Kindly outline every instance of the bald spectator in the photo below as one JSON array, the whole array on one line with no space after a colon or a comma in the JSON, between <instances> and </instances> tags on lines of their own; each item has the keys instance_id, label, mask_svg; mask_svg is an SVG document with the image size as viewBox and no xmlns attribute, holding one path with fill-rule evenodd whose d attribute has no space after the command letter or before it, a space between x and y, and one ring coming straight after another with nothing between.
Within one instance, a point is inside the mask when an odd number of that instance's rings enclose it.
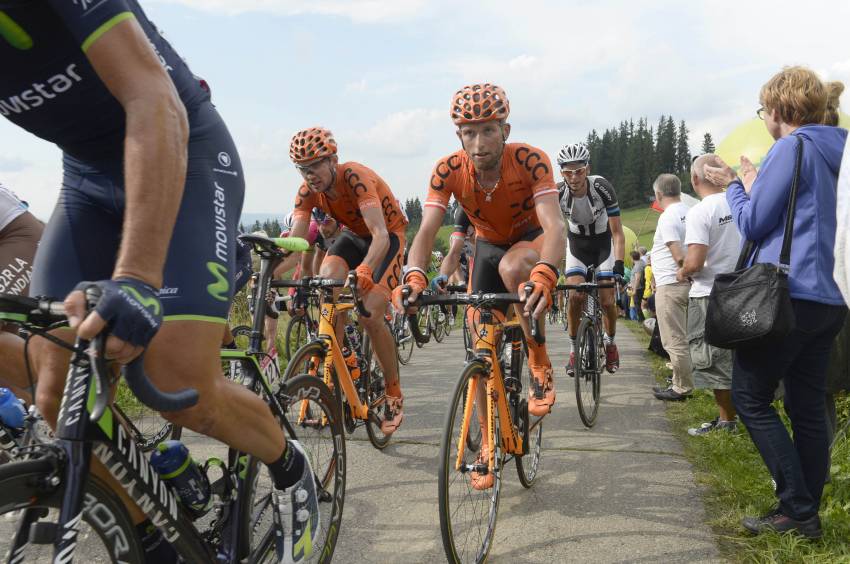
<instances>
[{"instance_id":1,"label":"bald spectator","mask_svg":"<svg viewBox=\"0 0 850 564\"><path fill-rule=\"evenodd\" d=\"M715 275L733 271L740 251L741 239L732 219L731 211L724 194L724 188L705 179L705 166L720 166L721 161L715 154L706 154L696 158L692 164L691 181L694 189L701 200L688 211L686 220L685 243L687 250L683 266L678 270L677 281L691 283L687 319L687 331L695 388L713 390L718 410L718 416L712 420L688 431L691 436L702 436L718 430L734 431L737 427L737 418L731 395L732 371L732 351L711 346L704 340L707 306Z\"/></svg>"},{"instance_id":2,"label":"bald spectator","mask_svg":"<svg viewBox=\"0 0 850 564\"><path fill-rule=\"evenodd\" d=\"M687 336L688 295L691 285L687 282L679 282L676 277L678 268L683 265L685 254L684 240L685 236L685 222L688 206L681 201L681 181L674 174L660 174L654 183L653 187L657 204L664 210L658 221L651 252L656 291L655 301L656 315L663 347L670 356L673 372L671 385L665 389L656 387L652 389L657 399L668 401L683 401L692 395L694 385Z\"/></svg>"}]
</instances>

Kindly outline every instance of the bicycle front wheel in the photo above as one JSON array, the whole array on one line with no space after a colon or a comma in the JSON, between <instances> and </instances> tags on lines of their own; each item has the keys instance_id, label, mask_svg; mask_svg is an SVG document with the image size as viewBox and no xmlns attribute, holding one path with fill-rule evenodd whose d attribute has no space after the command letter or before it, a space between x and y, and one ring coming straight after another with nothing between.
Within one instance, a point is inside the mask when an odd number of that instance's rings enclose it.
<instances>
[{"instance_id":1,"label":"bicycle front wheel","mask_svg":"<svg viewBox=\"0 0 850 564\"><path fill-rule=\"evenodd\" d=\"M57 523L65 489L63 484L56 486L49 485L53 465L45 459L7 463L0 467L0 553L6 555L10 562L53 562L53 544L34 544L29 541L30 524L37 522ZM90 476L85 486L83 514L79 529L75 556L77 561L118 563L123 562L144 562L144 556L140 541L130 518L117 495L108 488L95 476Z\"/></svg>"},{"instance_id":2,"label":"bicycle front wheel","mask_svg":"<svg viewBox=\"0 0 850 564\"><path fill-rule=\"evenodd\" d=\"M292 359L296 351L307 342L308 335L306 315L297 316L291 317L287 325L285 336L285 353L287 359Z\"/></svg>"},{"instance_id":3,"label":"bicycle front wheel","mask_svg":"<svg viewBox=\"0 0 850 564\"><path fill-rule=\"evenodd\" d=\"M398 313L395 317L393 327L394 338L396 342L398 359L402 365L406 365L411 359L415 343L405 316Z\"/></svg>"},{"instance_id":4,"label":"bicycle front wheel","mask_svg":"<svg viewBox=\"0 0 850 564\"><path fill-rule=\"evenodd\" d=\"M278 396L286 418L296 435L287 438L299 441L306 453L314 473L319 500L320 525L319 530L313 532L313 555L307 561L324 563L331 562L340 529L345 495L346 475L346 456L343 426L338 413L335 399L324 382L308 375L300 375L286 380ZM277 562L274 544L275 528L272 516L272 481L267 469L255 457L250 457L246 482L251 485L247 495L252 501L243 505L243 514L240 516L250 538L250 562ZM312 419L303 418L305 402Z\"/></svg>"},{"instance_id":5,"label":"bicycle front wheel","mask_svg":"<svg viewBox=\"0 0 850 564\"><path fill-rule=\"evenodd\" d=\"M480 423L487 420L486 409L486 394L478 393L478 386L486 386L489 371L480 363L472 362L465 367L457 383L446 419L442 439L438 483L439 516L443 545L448 561L452 563L479 563L486 560L494 537L501 486L501 473L504 460L498 429L500 423L493 404L493 419L490 425ZM482 429L478 441L470 440L476 429Z\"/></svg>"},{"instance_id":6,"label":"bicycle front wheel","mask_svg":"<svg viewBox=\"0 0 850 564\"><path fill-rule=\"evenodd\" d=\"M576 346L577 352L575 376L575 386L576 398L579 415L584 425L589 428L593 427L598 413L601 386L600 375L602 367L599 357L598 351L601 344L594 324L590 318L584 317L580 323L577 335Z\"/></svg>"}]
</instances>

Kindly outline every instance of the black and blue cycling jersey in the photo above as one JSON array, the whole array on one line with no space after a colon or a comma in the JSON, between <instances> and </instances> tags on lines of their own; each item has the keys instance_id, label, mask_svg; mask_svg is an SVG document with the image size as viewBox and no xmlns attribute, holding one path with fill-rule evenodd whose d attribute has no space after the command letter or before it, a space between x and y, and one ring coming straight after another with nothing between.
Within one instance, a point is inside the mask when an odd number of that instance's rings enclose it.
<instances>
[{"instance_id":1,"label":"black and blue cycling jersey","mask_svg":"<svg viewBox=\"0 0 850 564\"><path fill-rule=\"evenodd\" d=\"M82 160L120 158L122 153L125 117L124 110L96 74L86 55L92 44L117 24L130 19L137 21L173 82L188 113L209 98L209 94L170 45L147 18L136 0L0 0L0 114L30 132L59 146L64 152Z\"/></svg>"},{"instance_id":2,"label":"black and blue cycling jersey","mask_svg":"<svg viewBox=\"0 0 850 564\"><path fill-rule=\"evenodd\" d=\"M31 294L62 298L81 281L111 278L121 239L125 207L124 166L125 111L95 72L85 53L114 27L130 20L138 23L174 85L186 109L189 125L188 161L184 191L165 264L161 297L165 320L201 320L225 323L236 275L236 232L244 196L244 180L238 153L226 127L210 101L209 92L147 18L136 0L0 0L0 114L28 131L59 146L63 151L63 180L58 202L45 231L33 269Z\"/></svg>"}]
</instances>

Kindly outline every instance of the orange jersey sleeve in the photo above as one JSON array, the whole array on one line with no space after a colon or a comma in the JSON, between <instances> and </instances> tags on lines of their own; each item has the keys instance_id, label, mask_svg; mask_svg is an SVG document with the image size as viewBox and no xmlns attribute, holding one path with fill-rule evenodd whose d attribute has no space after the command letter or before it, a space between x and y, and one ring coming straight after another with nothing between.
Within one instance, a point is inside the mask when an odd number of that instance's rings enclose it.
<instances>
[{"instance_id":1,"label":"orange jersey sleeve","mask_svg":"<svg viewBox=\"0 0 850 564\"><path fill-rule=\"evenodd\" d=\"M310 221L312 209L317 206L317 196L307 187L306 183L302 183L297 192L293 213L293 219L298 220L303 220Z\"/></svg>"},{"instance_id":2,"label":"orange jersey sleeve","mask_svg":"<svg viewBox=\"0 0 850 564\"><path fill-rule=\"evenodd\" d=\"M408 222L400 208L399 203L386 183L377 173L362 164L349 162L337 165L337 178L335 186L337 197L333 201L323 194L320 199L327 204L325 210L359 236L366 237L372 236L362 216L362 210L370 208L382 209L388 232L403 232Z\"/></svg>"},{"instance_id":3,"label":"orange jersey sleeve","mask_svg":"<svg viewBox=\"0 0 850 564\"><path fill-rule=\"evenodd\" d=\"M468 181L469 175L463 169L469 165L465 151L461 150L439 160L432 171L429 187L424 206L438 207L446 211L452 194L457 198L456 191L461 190L464 180Z\"/></svg>"}]
</instances>

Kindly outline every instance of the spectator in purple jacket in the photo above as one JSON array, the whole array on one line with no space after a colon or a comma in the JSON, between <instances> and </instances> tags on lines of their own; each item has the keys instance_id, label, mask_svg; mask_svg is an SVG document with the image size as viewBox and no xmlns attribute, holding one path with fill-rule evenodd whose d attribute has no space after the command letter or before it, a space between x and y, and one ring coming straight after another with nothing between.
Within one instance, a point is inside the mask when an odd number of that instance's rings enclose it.
<instances>
[{"instance_id":1,"label":"spectator in purple jacket","mask_svg":"<svg viewBox=\"0 0 850 564\"><path fill-rule=\"evenodd\" d=\"M775 141L753 181L751 170L743 183L724 162L721 167L706 167L706 177L715 184L728 185L726 195L736 225L744 239L757 243L757 262L778 263L794 170L797 143L802 141L803 151L790 257L789 285L795 317L795 328L787 338L776 344L734 351L732 394L734 405L776 483L777 507L764 516L744 518L743 526L755 534L770 530L781 532L792 531L812 539L822 535L818 511L829 464L829 444L825 414L826 372L832 344L845 319L846 307L833 277L836 224L836 186L847 130L823 125L837 109L837 99L829 94L840 90L824 84L811 69L789 66L771 78L761 89L759 114ZM792 440L771 403L780 379L785 387L784 403L794 432Z\"/></svg>"}]
</instances>

